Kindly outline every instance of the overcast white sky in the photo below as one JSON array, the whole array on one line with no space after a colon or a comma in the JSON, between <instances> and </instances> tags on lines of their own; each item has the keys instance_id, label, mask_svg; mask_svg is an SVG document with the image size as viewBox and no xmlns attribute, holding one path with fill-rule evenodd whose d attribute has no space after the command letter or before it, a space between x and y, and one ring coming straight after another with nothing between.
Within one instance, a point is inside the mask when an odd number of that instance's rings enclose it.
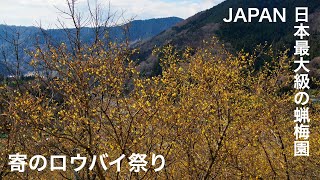
<instances>
[{"instance_id":1,"label":"overcast white sky","mask_svg":"<svg viewBox=\"0 0 320 180\"><path fill-rule=\"evenodd\" d=\"M99 0L97 1L106 5L110 2L112 12L120 12L125 11L125 18L135 17L135 19L145 19L174 16L184 18L190 17L196 13L214 6L223 1L224 0ZM62 9L66 7L66 0L0 0L0 24L17 25L30 26L37 25L37 22L41 21L44 26L54 28L57 23L57 19L59 16L58 10L54 7L56 6ZM80 10L85 8L88 0L78 0L78 6ZM97 0L90 0L91 2L95 2Z\"/></svg>"}]
</instances>

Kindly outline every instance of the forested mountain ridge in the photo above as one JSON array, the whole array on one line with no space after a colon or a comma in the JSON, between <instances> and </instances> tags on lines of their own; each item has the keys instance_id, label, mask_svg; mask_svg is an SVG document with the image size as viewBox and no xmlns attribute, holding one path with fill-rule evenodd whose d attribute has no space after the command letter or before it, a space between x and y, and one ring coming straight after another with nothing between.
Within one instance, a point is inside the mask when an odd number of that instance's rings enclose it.
<instances>
[{"instance_id":1,"label":"forested mountain ridge","mask_svg":"<svg viewBox=\"0 0 320 180\"><path fill-rule=\"evenodd\" d=\"M313 33L311 33L311 38L314 38L320 30L319 23L320 21L317 15L320 11L320 1L316 0L300 0L302 1L278 0L226 0L218 5L197 14L176 25L162 33L154 37L149 41L142 45L142 49L146 45L162 45L168 43L174 44L178 46L195 46L208 37L213 36L217 36L227 43L233 44L231 45L238 50L244 48L250 50L257 44L266 42L273 43L278 42L284 44L291 43L295 29L294 30L295 7L302 7L309 6L309 13L310 27ZM229 8L237 9L238 8L242 8L245 10L250 7L255 7L260 9L265 8L271 9L276 8L281 9L286 7L287 13L287 21L284 23L280 22L274 23L265 22L261 23L254 22L250 23L237 22L237 23L224 23L222 19L228 16Z\"/></svg>"},{"instance_id":2,"label":"forested mountain ridge","mask_svg":"<svg viewBox=\"0 0 320 180\"><path fill-rule=\"evenodd\" d=\"M31 26L29 27L22 26L18 26L0 25L0 48L1 52L0 61L0 68L1 74L8 74L4 64L5 58L8 62L12 62L16 59L13 45L15 40L19 45L18 52L20 60L23 61L23 66L26 67L30 60L30 57L24 52L27 50L32 50L31 48L37 44L42 45L45 43L43 37L43 33L50 36L54 43L59 44L59 43L68 41L66 32L62 29L47 29L42 32L40 28ZM123 41L124 39L128 39L130 43L133 43L149 39L165 30L182 21L183 19L176 17L169 17L167 18L163 18L144 20L135 20L131 22L126 24L107 28L108 38L112 41ZM81 28L81 42L90 44L94 39L94 32L92 28L86 27ZM68 29L72 33L76 29ZM126 31L124 27L129 28ZM2 56L5 52L6 56Z\"/></svg>"},{"instance_id":3,"label":"forested mountain ridge","mask_svg":"<svg viewBox=\"0 0 320 180\"><path fill-rule=\"evenodd\" d=\"M164 32L154 37L150 40L139 44L141 54L138 58L142 61L146 60L145 64L151 64L155 61L150 55L153 48L164 46L168 44L174 45L178 49L183 49L188 46L195 48L201 47L203 40L209 40L214 36L224 43L230 50L235 52L243 49L248 52L253 51L257 44L273 44L275 49L282 50L289 48L293 49L296 37L293 36L295 31L294 26L296 25L295 20L295 7L308 7L309 11L310 38L309 38L311 49L310 48L311 58L314 58L320 56L320 44L319 46L320 36L319 34L320 30L320 0L303 0L299 1L285 0L227 0L205 11L199 13L170 28ZM229 8L233 8L235 10L242 7L246 13L248 8L258 8L260 11L264 8L268 8L271 13L273 8L283 9L281 8L286 8L286 14L287 18L285 23L281 22L271 23L265 21L259 24L256 19L251 23L238 22L234 23L227 23L223 21L223 18L227 18L229 15ZM147 65L151 67L155 65Z\"/></svg>"}]
</instances>

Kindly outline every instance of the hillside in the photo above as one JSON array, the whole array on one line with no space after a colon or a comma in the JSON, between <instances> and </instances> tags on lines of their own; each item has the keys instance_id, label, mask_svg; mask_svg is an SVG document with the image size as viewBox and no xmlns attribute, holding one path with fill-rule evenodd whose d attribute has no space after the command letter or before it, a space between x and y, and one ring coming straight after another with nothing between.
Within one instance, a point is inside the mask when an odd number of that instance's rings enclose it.
<instances>
[{"instance_id":1,"label":"hillside","mask_svg":"<svg viewBox=\"0 0 320 180\"><path fill-rule=\"evenodd\" d=\"M304 6L308 5L309 8L311 32L310 40L311 48L311 56L312 58L320 56L320 48L318 43L320 39L319 33L320 27L320 21L319 17L320 7L320 0L302 0L298 1L286 0L226 0L218 5L207 10L199 13L191 17L171 28L147 41L137 45L141 51L141 55L138 57L141 61L148 60L144 63L149 64L153 61L150 57L151 51L155 46L160 47L170 43L180 49L189 46L196 48L201 46L203 40L207 40L215 36L219 38L223 42L232 50L239 50L252 51L256 45L261 43L263 44L266 42L274 45L277 49L292 48L295 41L294 32L295 7ZM256 7L260 9L266 7L271 10L273 8L287 8L287 22L283 23L279 22L275 23L259 23L255 22L249 23L243 23L239 22L235 23L227 23L223 22L223 18L228 17L229 8L238 8L241 7L245 10L250 7Z\"/></svg>"},{"instance_id":2,"label":"hillside","mask_svg":"<svg viewBox=\"0 0 320 180\"><path fill-rule=\"evenodd\" d=\"M1 52L5 52L7 55L6 59L10 62L14 61L15 57L13 52L14 48L9 42L5 41L5 39L12 41L14 37L17 41L17 33L19 33L19 56L23 62L24 72L28 71L27 65L30 59L29 55L26 55L25 50L30 50L30 47L35 47L38 38L40 45L44 43L42 38L42 33L39 28L35 27L12 26L4 25L0 25L0 44ZM165 30L182 21L183 19L175 17L167 17L169 18L164 18L144 20L135 20L124 26L129 26L129 30L127 35L124 34L123 26L118 26L108 28L109 37L111 41L121 41L128 38L131 43L149 39ZM67 41L67 36L63 29L49 29L44 32L51 36L53 40L57 43L59 43ZM94 31L90 28L85 27L81 29L81 38L82 42L87 43L91 43L94 39ZM4 67L3 63L0 63L0 69L2 74L7 74ZM1 54L0 58L0 62L4 62L4 58ZM72 29L71 28L71 32L76 30Z\"/></svg>"}]
</instances>

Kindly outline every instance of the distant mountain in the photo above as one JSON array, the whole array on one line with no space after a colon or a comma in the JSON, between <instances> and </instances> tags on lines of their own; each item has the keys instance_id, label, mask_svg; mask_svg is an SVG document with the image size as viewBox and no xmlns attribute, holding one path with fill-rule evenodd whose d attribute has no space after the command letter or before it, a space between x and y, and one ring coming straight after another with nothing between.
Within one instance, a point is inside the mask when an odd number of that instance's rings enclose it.
<instances>
[{"instance_id":1,"label":"distant mountain","mask_svg":"<svg viewBox=\"0 0 320 180\"><path fill-rule=\"evenodd\" d=\"M295 31L294 26L296 25L295 20L295 7L309 7L310 31L311 35L309 39L311 46L311 56L312 58L320 56L320 0L227 0L207 10L199 13L183 21L154 37L150 40L141 43L136 46L141 48L140 56L138 58L146 64L150 67L156 67L156 65L152 65L155 61L150 55L152 50L155 46L160 47L169 44L175 45L178 49L182 49L188 45L194 48L201 47L203 40L208 40L215 36L219 38L231 50L239 50L252 51L257 44L263 44L267 42L274 45L278 49L284 49L284 46L288 48L292 48L296 38L293 35ZM272 8L287 8L287 22L283 23L279 22L275 23L270 23L266 22L260 23L255 22L249 23L238 22L236 23L225 23L222 19L229 16L229 8L237 9L238 8L243 8L245 12L250 7L254 7L259 8L261 13L262 8L268 8L272 13Z\"/></svg>"},{"instance_id":2,"label":"distant mountain","mask_svg":"<svg viewBox=\"0 0 320 180\"><path fill-rule=\"evenodd\" d=\"M162 32L176 24L182 21L183 19L175 17L167 17L169 18L164 18L144 20L135 20L124 26L129 27L129 31L125 35L123 26L117 26L108 28L108 33L110 40L115 41L121 41L127 38L132 43L136 43L140 41L145 41ZM29 50L36 44L37 40L40 42L40 45L44 43L42 38L40 38L42 33L39 28L35 27L13 26L4 25L0 25L0 50L6 52L8 61L12 62L15 58L14 50L12 46L9 42L5 41L4 39L12 40L17 37L18 32L21 43L19 47L19 55L24 62L23 66L26 67L30 59L30 57L26 54L24 50ZM49 29L44 32L51 36L53 40L57 43L63 42L67 41L67 36L63 29ZM81 40L85 43L89 43L94 41L94 31L90 28L85 27L81 29ZM0 73L5 74L9 74L5 70L3 62L4 58L1 54L0 59ZM71 32L76 30L70 29Z\"/></svg>"},{"instance_id":3,"label":"distant mountain","mask_svg":"<svg viewBox=\"0 0 320 180\"><path fill-rule=\"evenodd\" d=\"M158 34L164 31L178 23L182 21L183 19L175 17L171 17L167 18L163 18L143 20L135 20L123 26L117 26L108 28L108 32L109 38L113 41L121 41L127 38L131 42L135 42L149 39ZM94 40L94 31L90 28L84 27L81 31L81 37L83 42L89 43ZM51 29L46 32L51 35L56 41L62 41L66 39L65 32L60 29ZM124 26L129 28L128 32L124 32Z\"/></svg>"}]
</instances>

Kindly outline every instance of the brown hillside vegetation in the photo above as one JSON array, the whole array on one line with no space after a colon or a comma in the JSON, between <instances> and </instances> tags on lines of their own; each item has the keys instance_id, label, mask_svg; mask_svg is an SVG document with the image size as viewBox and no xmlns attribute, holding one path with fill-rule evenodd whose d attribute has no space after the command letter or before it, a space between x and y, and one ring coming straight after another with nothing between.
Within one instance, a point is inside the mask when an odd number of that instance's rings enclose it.
<instances>
[{"instance_id":1,"label":"brown hillside vegetation","mask_svg":"<svg viewBox=\"0 0 320 180\"><path fill-rule=\"evenodd\" d=\"M293 117L294 102L292 101L293 93L290 89L292 77L291 61L284 52L276 56L269 51L263 51L274 60L272 64L267 64L257 72L252 66L257 56L240 52L235 56L222 49L220 53L224 56L213 54L209 51L216 45L214 41L191 56L188 51L179 56L170 46L162 50L161 65L164 71L161 76L149 78L141 78L128 58L131 52L123 45L110 44L106 51L105 46L99 43L93 47L81 49L76 57L69 53L63 45L46 51L39 49L33 54L35 64L40 64L48 70L57 72L58 76L50 78L38 77L33 81L23 84L26 88L21 91L5 84L1 84L1 131L5 131L7 136L1 138L0 174L3 179L46 179L50 176L54 179L230 179L271 179L315 179L320 177L319 164L320 151L319 138L319 104L310 104L310 111L312 132L310 139L311 148L309 157L293 157L294 126ZM48 168L40 172L29 170L23 173L11 172L8 163L8 155L18 153L30 156L39 154L48 158L52 155L67 155L67 171L52 171ZM129 173L128 157L133 153L143 153L151 157L152 153L164 155L166 162L165 169L155 173L152 164L148 163L146 172ZM117 174L115 165L104 171L98 163L92 171L88 169L93 155L100 155L108 152L108 162L115 160L122 154L126 155L121 166L121 172ZM87 166L76 173L69 160L78 154L88 158ZM133 90L128 90L129 83L133 86Z\"/></svg>"}]
</instances>

